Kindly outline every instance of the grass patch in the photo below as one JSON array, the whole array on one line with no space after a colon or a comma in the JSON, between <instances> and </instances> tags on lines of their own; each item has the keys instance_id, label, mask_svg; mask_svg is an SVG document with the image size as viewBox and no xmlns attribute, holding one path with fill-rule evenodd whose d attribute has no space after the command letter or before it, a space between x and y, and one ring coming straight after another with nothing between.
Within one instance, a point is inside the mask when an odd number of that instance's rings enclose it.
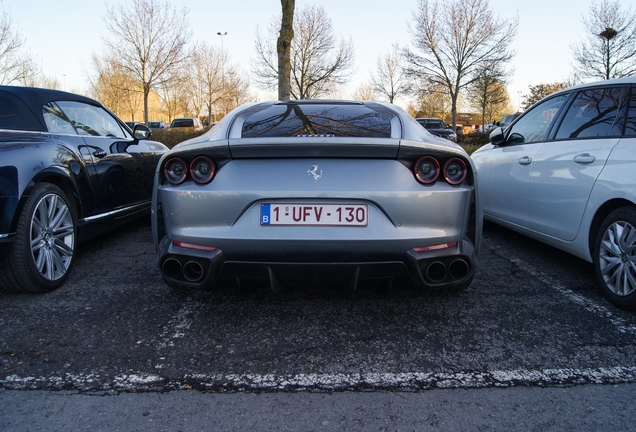
<instances>
[{"instance_id":1,"label":"grass patch","mask_svg":"<svg viewBox=\"0 0 636 432\"><path fill-rule=\"evenodd\" d=\"M489 132L473 132L473 133L461 135L458 135L458 143L468 154L472 154L476 150L482 146L490 142L489 137Z\"/></svg>"}]
</instances>

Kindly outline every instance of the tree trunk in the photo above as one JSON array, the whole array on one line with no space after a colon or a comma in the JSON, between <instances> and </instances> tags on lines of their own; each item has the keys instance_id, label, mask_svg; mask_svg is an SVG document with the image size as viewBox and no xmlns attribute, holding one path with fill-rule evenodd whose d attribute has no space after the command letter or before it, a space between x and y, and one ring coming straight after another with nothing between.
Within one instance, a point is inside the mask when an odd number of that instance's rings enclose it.
<instances>
[{"instance_id":1,"label":"tree trunk","mask_svg":"<svg viewBox=\"0 0 636 432\"><path fill-rule=\"evenodd\" d=\"M293 27L293 21L295 0L281 0L282 12L281 28L279 37L277 41L278 67L278 96L279 100L290 100L291 94L291 68L290 53L292 40L294 36Z\"/></svg>"},{"instance_id":2,"label":"tree trunk","mask_svg":"<svg viewBox=\"0 0 636 432\"><path fill-rule=\"evenodd\" d=\"M143 93L144 93L143 97L144 101L144 124L148 125L148 114L149 110L148 103L149 95L151 88L152 87L148 84L144 84L143 89Z\"/></svg>"}]
</instances>

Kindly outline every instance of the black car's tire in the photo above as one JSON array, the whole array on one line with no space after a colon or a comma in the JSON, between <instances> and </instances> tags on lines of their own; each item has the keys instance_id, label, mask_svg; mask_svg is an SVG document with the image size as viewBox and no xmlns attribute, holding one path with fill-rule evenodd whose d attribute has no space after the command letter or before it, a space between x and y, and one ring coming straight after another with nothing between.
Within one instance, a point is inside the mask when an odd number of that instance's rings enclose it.
<instances>
[{"instance_id":1,"label":"black car's tire","mask_svg":"<svg viewBox=\"0 0 636 432\"><path fill-rule=\"evenodd\" d=\"M48 183L40 183L34 187L26 201L19 218L14 241L7 252L7 256L0 264L0 288L8 292L39 293L48 292L59 288L69 276L75 256L77 238L76 214L73 204L58 186Z\"/></svg>"},{"instance_id":2,"label":"black car's tire","mask_svg":"<svg viewBox=\"0 0 636 432\"><path fill-rule=\"evenodd\" d=\"M636 310L636 207L630 206L616 209L607 216L601 225L595 239L595 245L593 257L597 278L603 293L611 303L622 309Z\"/></svg>"}]
</instances>

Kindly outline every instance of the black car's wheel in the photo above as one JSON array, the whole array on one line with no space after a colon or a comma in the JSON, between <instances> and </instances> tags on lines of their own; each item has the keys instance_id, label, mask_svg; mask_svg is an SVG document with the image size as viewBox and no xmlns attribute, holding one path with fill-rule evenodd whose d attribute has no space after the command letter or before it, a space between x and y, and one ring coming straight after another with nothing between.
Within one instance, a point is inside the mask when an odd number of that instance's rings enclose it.
<instances>
[{"instance_id":1,"label":"black car's wheel","mask_svg":"<svg viewBox=\"0 0 636 432\"><path fill-rule=\"evenodd\" d=\"M0 284L6 291L37 293L47 292L59 288L68 277L74 258L76 247L76 218L73 205L64 192L58 187L49 183L40 183L34 187L26 201L17 226L15 240L6 260L0 264Z\"/></svg>"},{"instance_id":2,"label":"black car's wheel","mask_svg":"<svg viewBox=\"0 0 636 432\"><path fill-rule=\"evenodd\" d=\"M606 217L600 228L595 241L594 263L597 277L604 295L617 307L630 310L636 309L636 207L623 207L615 210Z\"/></svg>"}]
</instances>

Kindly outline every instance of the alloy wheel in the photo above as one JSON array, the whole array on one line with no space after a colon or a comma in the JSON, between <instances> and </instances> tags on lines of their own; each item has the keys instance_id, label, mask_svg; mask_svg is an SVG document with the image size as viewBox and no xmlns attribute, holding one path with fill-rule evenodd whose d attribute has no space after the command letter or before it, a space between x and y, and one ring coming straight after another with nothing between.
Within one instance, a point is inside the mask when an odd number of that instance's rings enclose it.
<instances>
[{"instance_id":1,"label":"alloy wheel","mask_svg":"<svg viewBox=\"0 0 636 432\"><path fill-rule=\"evenodd\" d=\"M30 245L33 262L37 270L43 278L49 281L56 281L63 277L67 272L71 264L74 251L75 233L72 215L70 210L63 198L56 194L50 193L42 197L36 205L30 225Z\"/></svg>"},{"instance_id":2,"label":"alloy wheel","mask_svg":"<svg viewBox=\"0 0 636 432\"><path fill-rule=\"evenodd\" d=\"M631 294L636 291L636 229L630 223L623 221L616 221L609 226L603 234L599 250L599 261L600 273L608 289L617 296L626 296Z\"/></svg>"}]
</instances>

